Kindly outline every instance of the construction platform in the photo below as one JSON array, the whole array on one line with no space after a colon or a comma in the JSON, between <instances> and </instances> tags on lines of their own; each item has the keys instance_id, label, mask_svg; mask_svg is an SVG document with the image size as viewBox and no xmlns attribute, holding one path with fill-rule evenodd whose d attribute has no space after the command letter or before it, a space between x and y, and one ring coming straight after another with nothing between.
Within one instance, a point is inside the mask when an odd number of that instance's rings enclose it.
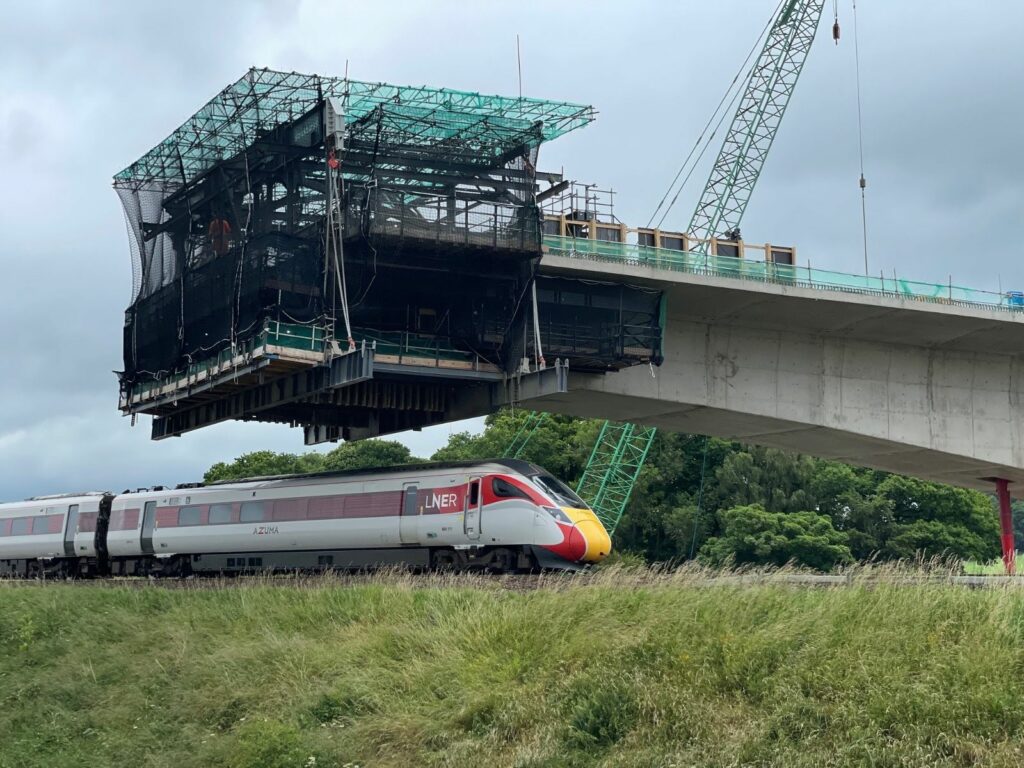
<instances>
[{"instance_id":1,"label":"construction platform","mask_svg":"<svg viewBox=\"0 0 1024 768\"><path fill-rule=\"evenodd\" d=\"M125 209L132 255L134 292L125 319L120 408L127 416L153 415L152 436L158 440L233 418L303 426L307 443L386 434L484 413L564 385L567 369L600 372L660 361L663 295L647 288L538 274L544 247L544 212L572 186L560 175L536 170L541 145L592 122L595 110L585 105L252 69L217 95L163 141L115 177L114 185Z\"/></svg>"}]
</instances>

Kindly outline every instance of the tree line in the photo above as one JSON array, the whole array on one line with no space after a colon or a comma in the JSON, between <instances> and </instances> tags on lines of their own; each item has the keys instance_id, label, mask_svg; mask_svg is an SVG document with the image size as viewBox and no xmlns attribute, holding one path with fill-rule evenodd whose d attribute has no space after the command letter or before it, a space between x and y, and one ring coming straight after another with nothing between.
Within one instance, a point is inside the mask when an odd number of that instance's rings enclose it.
<instances>
[{"instance_id":1,"label":"tree line","mask_svg":"<svg viewBox=\"0 0 1024 768\"><path fill-rule=\"evenodd\" d=\"M613 540L617 550L654 562L678 562L695 558L711 564L781 565L791 562L825 571L857 561L941 556L986 562L999 557L999 521L992 495L797 454L696 435L659 431ZM363 469L425 461L397 441L378 439L342 444L328 453L291 454L259 451L213 465L204 476L207 482L265 475ZM519 457L538 464L572 485L580 479L600 428L600 422L548 415L537 427ZM524 412L505 410L488 417L482 434L456 433L428 459L438 461L472 460L504 456L526 417ZM1016 516L1018 549L1024 542L1024 507Z\"/></svg>"}]
</instances>

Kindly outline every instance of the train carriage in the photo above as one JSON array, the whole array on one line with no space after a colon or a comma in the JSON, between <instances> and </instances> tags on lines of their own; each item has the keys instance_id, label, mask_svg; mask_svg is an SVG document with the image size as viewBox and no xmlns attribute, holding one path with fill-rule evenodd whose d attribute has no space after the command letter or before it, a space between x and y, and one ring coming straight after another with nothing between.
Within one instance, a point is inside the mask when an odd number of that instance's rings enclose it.
<instances>
[{"instance_id":1,"label":"train carriage","mask_svg":"<svg viewBox=\"0 0 1024 768\"><path fill-rule=\"evenodd\" d=\"M419 567L486 568L505 572L547 567L571 568L601 560L610 550L610 538L592 512L570 489L540 468L519 460L494 460L485 462L439 463L347 472L269 478L129 492L109 498L103 545L104 568L114 575L152 574L227 573L244 571L374 567L393 563Z\"/></svg>"},{"instance_id":2,"label":"train carriage","mask_svg":"<svg viewBox=\"0 0 1024 768\"><path fill-rule=\"evenodd\" d=\"M0 575L34 576L44 572L62 575L92 574L98 572L103 554L103 533L101 521L105 519L112 496L92 491L88 493L33 497L26 501L0 505Z\"/></svg>"}]
</instances>

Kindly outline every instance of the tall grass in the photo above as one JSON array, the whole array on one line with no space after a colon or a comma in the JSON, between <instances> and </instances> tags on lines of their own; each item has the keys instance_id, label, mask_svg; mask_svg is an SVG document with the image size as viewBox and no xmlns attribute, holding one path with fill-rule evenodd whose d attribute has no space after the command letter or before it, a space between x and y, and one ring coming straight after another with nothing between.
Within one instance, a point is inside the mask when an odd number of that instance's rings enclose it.
<instances>
[{"instance_id":1,"label":"tall grass","mask_svg":"<svg viewBox=\"0 0 1024 768\"><path fill-rule=\"evenodd\" d=\"M548 577L537 583L452 576L416 577L393 573L370 578L260 579L193 586L0 584L0 766L519 766L939 765L1022 765L1024 756L1024 592L1008 586L975 591L945 583L941 568L927 574L886 567L854 571L847 587L819 589L793 586L789 574L722 574L692 568L668 573L614 568L579 577Z\"/></svg>"}]
</instances>

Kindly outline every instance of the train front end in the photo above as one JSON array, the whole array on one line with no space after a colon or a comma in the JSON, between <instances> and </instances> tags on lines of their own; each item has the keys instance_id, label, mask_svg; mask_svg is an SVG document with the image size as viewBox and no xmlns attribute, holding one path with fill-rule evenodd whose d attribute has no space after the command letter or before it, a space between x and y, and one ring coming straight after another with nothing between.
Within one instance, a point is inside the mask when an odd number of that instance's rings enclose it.
<instances>
[{"instance_id":1,"label":"train front end","mask_svg":"<svg viewBox=\"0 0 1024 768\"><path fill-rule=\"evenodd\" d=\"M536 472L529 476L530 481L541 490L551 503L543 505L543 509L553 518L562 536L562 541L544 547L559 558L581 564L595 564L606 558L611 553L611 541L609 533L593 511L577 494L564 483L538 467Z\"/></svg>"}]
</instances>

